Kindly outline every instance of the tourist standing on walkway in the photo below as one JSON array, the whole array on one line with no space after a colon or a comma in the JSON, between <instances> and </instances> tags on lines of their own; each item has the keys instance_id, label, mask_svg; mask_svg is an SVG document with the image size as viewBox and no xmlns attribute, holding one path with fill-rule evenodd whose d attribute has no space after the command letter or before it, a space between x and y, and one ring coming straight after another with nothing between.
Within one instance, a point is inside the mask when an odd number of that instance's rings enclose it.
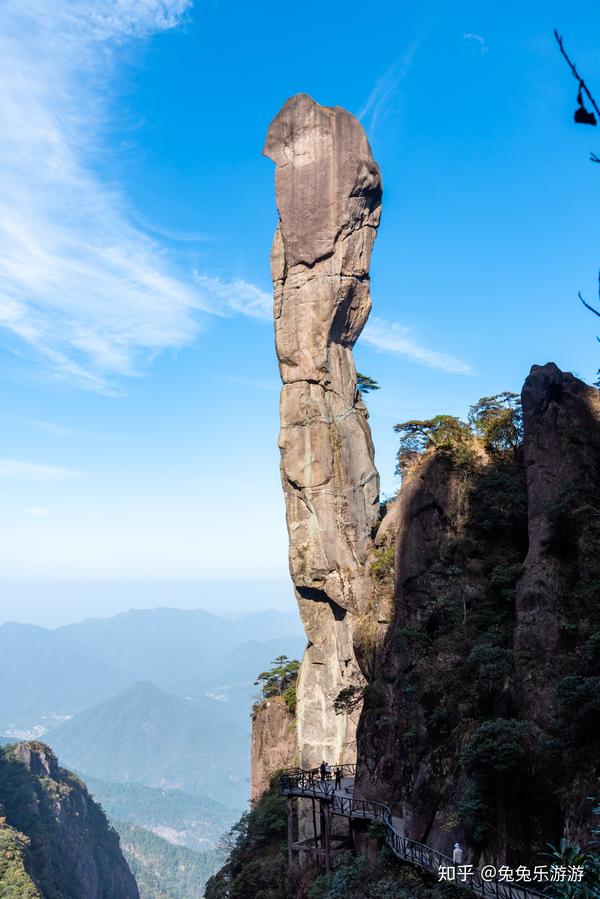
<instances>
[{"instance_id":1,"label":"tourist standing on walkway","mask_svg":"<svg viewBox=\"0 0 600 899\"><path fill-rule=\"evenodd\" d=\"M461 865L463 860L463 851L459 843L457 842L454 847L453 854L452 858L455 865Z\"/></svg>"},{"instance_id":2,"label":"tourist standing on walkway","mask_svg":"<svg viewBox=\"0 0 600 899\"><path fill-rule=\"evenodd\" d=\"M335 789L337 790L341 789L342 775L342 768L338 765L335 770Z\"/></svg>"},{"instance_id":3,"label":"tourist standing on walkway","mask_svg":"<svg viewBox=\"0 0 600 899\"><path fill-rule=\"evenodd\" d=\"M323 760L320 766L320 771L321 781L325 781L327 776L327 767L328 767L325 761L326 760Z\"/></svg>"}]
</instances>

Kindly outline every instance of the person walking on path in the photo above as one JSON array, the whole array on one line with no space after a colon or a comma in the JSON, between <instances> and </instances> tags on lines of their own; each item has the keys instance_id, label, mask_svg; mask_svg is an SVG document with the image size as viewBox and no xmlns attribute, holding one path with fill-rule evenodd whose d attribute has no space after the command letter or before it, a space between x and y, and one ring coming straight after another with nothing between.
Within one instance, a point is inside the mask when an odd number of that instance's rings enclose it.
<instances>
[{"instance_id":1,"label":"person walking on path","mask_svg":"<svg viewBox=\"0 0 600 899\"><path fill-rule=\"evenodd\" d=\"M327 765L325 761L326 760L323 760L320 766L320 773L321 781L325 781L327 776Z\"/></svg>"},{"instance_id":2,"label":"person walking on path","mask_svg":"<svg viewBox=\"0 0 600 899\"><path fill-rule=\"evenodd\" d=\"M335 789L337 790L341 789L342 775L342 769L340 765L338 765L335 770Z\"/></svg>"},{"instance_id":3,"label":"person walking on path","mask_svg":"<svg viewBox=\"0 0 600 899\"><path fill-rule=\"evenodd\" d=\"M454 846L453 854L452 858L454 865L461 865L463 860L463 851L459 843L457 841Z\"/></svg>"}]
</instances>

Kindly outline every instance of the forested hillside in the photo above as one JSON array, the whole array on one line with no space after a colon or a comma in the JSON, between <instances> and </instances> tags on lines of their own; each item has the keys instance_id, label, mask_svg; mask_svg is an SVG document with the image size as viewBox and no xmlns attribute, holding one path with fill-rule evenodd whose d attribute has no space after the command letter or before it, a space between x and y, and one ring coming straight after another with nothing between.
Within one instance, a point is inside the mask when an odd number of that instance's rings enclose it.
<instances>
[{"instance_id":1,"label":"forested hillside","mask_svg":"<svg viewBox=\"0 0 600 899\"><path fill-rule=\"evenodd\" d=\"M138 899L139 893L134 879L121 851L118 835L109 825L102 809L93 802L81 780L58 765L57 759L46 745L36 742L7 746L0 751L0 894L4 899L85 899L91 896L113 896L122 899Z\"/></svg>"},{"instance_id":2,"label":"forested hillside","mask_svg":"<svg viewBox=\"0 0 600 899\"><path fill-rule=\"evenodd\" d=\"M84 779L90 793L103 808L110 818L121 822L126 821L151 831L172 843L203 851L214 846L237 818L239 813L203 796L194 796L181 790L170 790L148 787L138 783L107 783L84 773Z\"/></svg>"},{"instance_id":3,"label":"forested hillside","mask_svg":"<svg viewBox=\"0 0 600 899\"><path fill-rule=\"evenodd\" d=\"M113 820L113 825L119 834L123 853L136 879L140 893L140 899L203 899L206 881L223 863L225 853L216 849L201 851L194 851L186 847L174 845L143 828Z\"/></svg>"}]
</instances>

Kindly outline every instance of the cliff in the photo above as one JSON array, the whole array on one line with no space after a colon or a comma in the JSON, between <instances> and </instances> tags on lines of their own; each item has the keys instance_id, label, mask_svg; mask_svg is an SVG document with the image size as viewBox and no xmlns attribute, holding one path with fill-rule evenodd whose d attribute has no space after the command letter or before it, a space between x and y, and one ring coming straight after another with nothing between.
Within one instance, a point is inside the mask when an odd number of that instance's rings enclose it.
<instances>
[{"instance_id":1,"label":"cliff","mask_svg":"<svg viewBox=\"0 0 600 899\"><path fill-rule=\"evenodd\" d=\"M58 766L57 758L48 747L38 741L4 747L0 752L0 894L7 899L103 899L139 899L139 892L132 874L121 852L118 836L109 825L101 808L92 801L84 785L76 776Z\"/></svg>"},{"instance_id":2,"label":"cliff","mask_svg":"<svg viewBox=\"0 0 600 899\"><path fill-rule=\"evenodd\" d=\"M303 93L289 99L269 126L264 153L276 163L276 191L279 220L271 256L273 282L276 347L283 386L280 403L281 472L290 545L290 571L308 641L299 679L297 723L300 764L312 767L323 759L354 761L357 714L334 715L333 702L341 689L364 682L353 649L353 634L372 605L367 561L373 548L372 535L379 518L379 483L373 460L373 448L365 407L358 395L352 349L370 313L369 263L381 211L381 179L361 124L344 109L323 107Z\"/></svg>"},{"instance_id":3,"label":"cliff","mask_svg":"<svg viewBox=\"0 0 600 899\"><path fill-rule=\"evenodd\" d=\"M405 473L395 512L395 616L378 653L375 677L369 682L359 733L359 791L390 803L411 837L447 852L456 838L467 847L472 861L484 857L518 863L562 836L581 842L588 841L592 806L585 798L597 791L600 711L600 392L551 364L533 367L522 392L524 439L522 446L494 452L474 440L455 448L431 449L413 459Z\"/></svg>"},{"instance_id":4,"label":"cliff","mask_svg":"<svg viewBox=\"0 0 600 899\"><path fill-rule=\"evenodd\" d=\"M295 765L297 750L295 716L288 710L283 696L273 696L260 703L255 709L252 722L251 773L251 799L253 804L268 790L271 778L275 772Z\"/></svg>"},{"instance_id":5,"label":"cliff","mask_svg":"<svg viewBox=\"0 0 600 899\"><path fill-rule=\"evenodd\" d=\"M449 856L456 839L463 845L465 863L519 866L549 863L542 853L565 836L565 865L577 855L576 843L590 847L582 890L596 889L598 862L590 842L593 813L587 797L598 794L600 743L600 392L551 364L532 367L520 400L511 392L481 399L470 411L468 424L448 415L397 426L406 439L401 453L402 487L395 501L380 505L367 411L358 391L352 350L370 312L369 263L381 207L381 179L361 125L343 109L322 107L303 94L290 98L271 124L263 152L275 162L279 222L272 249L276 346L282 382L280 447L291 575L308 640L297 686L297 764L305 768L357 759L353 799L377 799L391 808L394 829ZM360 854L367 843L360 811L349 827L321 801L319 818L306 797L287 800L287 822L275 785L264 793L268 775L289 752L282 709L264 707L255 720L253 758L256 803L239 825L228 865L210 882L207 896L254 895L347 895L437 895L433 887L382 854L376 865L335 860L340 867L318 878L307 857L318 841L326 859L331 837ZM282 843L285 827L289 842L286 884Z\"/></svg>"}]
</instances>

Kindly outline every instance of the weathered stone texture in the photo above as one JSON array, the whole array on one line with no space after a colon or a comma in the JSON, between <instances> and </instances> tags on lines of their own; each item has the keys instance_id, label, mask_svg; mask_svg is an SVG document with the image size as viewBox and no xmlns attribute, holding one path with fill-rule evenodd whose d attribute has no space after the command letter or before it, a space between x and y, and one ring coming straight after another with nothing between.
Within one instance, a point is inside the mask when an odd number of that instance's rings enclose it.
<instances>
[{"instance_id":1,"label":"weathered stone texture","mask_svg":"<svg viewBox=\"0 0 600 899\"><path fill-rule=\"evenodd\" d=\"M515 643L523 709L541 727L552 726L553 706L552 697L560 664L561 638L565 616L585 616L585 609L577 608L573 580L586 579L590 603L600 600L597 584L594 595L594 575L600 573L600 556L594 528L585 525L586 509L591 515L591 524L600 493L600 391L587 385L570 373L562 372L554 363L533 367L522 392L525 427L524 448L528 496L529 546L517 592L517 619Z\"/></svg>"},{"instance_id":2,"label":"weathered stone texture","mask_svg":"<svg viewBox=\"0 0 600 899\"><path fill-rule=\"evenodd\" d=\"M303 93L288 100L269 128L264 151L276 164L276 188L279 222L272 249L276 346L282 380L280 448L282 478L290 543L290 569L309 643L299 679L298 733L302 765L317 765L323 757L333 761L354 758L356 717L335 716L332 701L342 687L362 681L353 650L353 627L357 617L367 612L370 590L366 561L372 548L372 534L379 517L379 486L366 410L358 394L352 349L370 313L369 264L381 208L381 180L361 124L344 109L321 107Z\"/></svg>"},{"instance_id":3,"label":"weathered stone texture","mask_svg":"<svg viewBox=\"0 0 600 899\"><path fill-rule=\"evenodd\" d=\"M269 787L270 780L275 772L294 766L296 761L296 733L294 716L288 709L282 696L274 696L261 703L253 717L252 728L251 761L251 799L254 804Z\"/></svg>"}]
</instances>

